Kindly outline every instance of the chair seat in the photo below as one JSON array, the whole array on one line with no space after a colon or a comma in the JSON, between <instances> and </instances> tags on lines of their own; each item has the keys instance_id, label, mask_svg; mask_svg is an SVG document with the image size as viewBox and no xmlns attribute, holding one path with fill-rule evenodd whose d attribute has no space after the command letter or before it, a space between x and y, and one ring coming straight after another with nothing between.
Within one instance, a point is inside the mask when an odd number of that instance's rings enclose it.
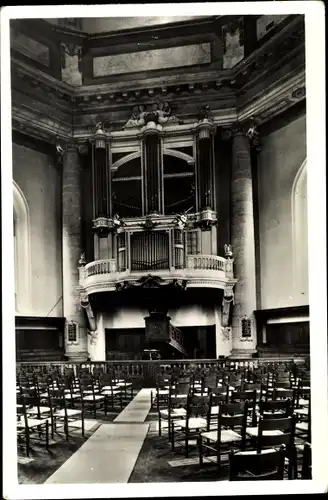
<instances>
[{"instance_id":1,"label":"chair seat","mask_svg":"<svg viewBox=\"0 0 328 500\"><path fill-rule=\"evenodd\" d=\"M28 408L26 411L26 413L31 415L38 414L38 408L36 407L31 407L33 408ZM48 407L42 407L44 406L40 407L39 406L40 414L49 412L50 410L50 408Z\"/></svg>"},{"instance_id":2,"label":"chair seat","mask_svg":"<svg viewBox=\"0 0 328 500\"><path fill-rule=\"evenodd\" d=\"M167 389L160 389L162 390L158 390L158 394L161 395L167 395L169 394L169 390Z\"/></svg>"},{"instance_id":3,"label":"chair seat","mask_svg":"<svg viewBox=\"0 0 328 500\"><path fill-rule=\"evenodd\" d=\"M64 395L65 399L76 399L80 397L80 395L78 394L68 394L70 393Z\"/></svg>"},{"instance_id":4,"label":"chair seat","mask_svg":"<svg viewBox=\"0 0 328 500\"><path fill-rule=\"evenodd\" d=\"M67 409L67 415L68 417L72 416L79 415L82 413L81 410ZM53 417L65 417L65 410L63 409L54 413Z\"/></svg>"},{"instance_id":5,"label":"chair seat","mask_svg":"<svg viewBox=\"0 0 328 500\"><path fill-rule=\"evenodd\" d=\"M260 454L257 450L249 450L237 452L236 455L245 455L245 456L249 455L253 455L258 454L256 455L265 454L276 452L276 449L272 448L268 448L266 449L262 449Z\"/></svg>"},{"instance_id":6,"label":"chair seat","mask_svg":"<svg viewBox=\"0 0 328 500\"><path fill-rule=\"evenodd\" d=\"M300 398L298 402L300 406L308 406L309 404L309 400L301 398Z\"/></svg>"},{"instance_id":7,"label":"chair seat","mask_svg":"<svg viewBox=\"0 0 328 500\"><path fill-rule=\"evenodd\" d=\"M308 414L308 409L304 408L300 409L295 409L294 412L295 414L300 415L307 416Z\"/></svg>"},{"instance_id":8,"label":"chair seat","mask_svg":"<svg viewBox=\"0 0 328 500\"><path fill-rule=\"evenodd\" d=\"M42 419L38 419L28 418L27 420L27 424L28 428L39 427L37 426L43 425L50 420L48 419L50 418ZM25 422L23 418L20 422L17 422L17 427L18 429L22 429L25 428Z\"/></svg>"},{"instance_id":9,"label":"chair seat","mask_svg":"<svg viewBox=\"0 0 328 500\"><path fill-rule=\"evenodd\" d=\"M121 382L117 383L117 386L122 387L128 387L132 386L132 383L130 382Z\"/></svg>"},{"instance_id":10,"label":"chair seat","mask_svg":"<svg viewBox=\"0 0 328 500\"><path fill-rule=\"evenodd\" d=\"M308 431L308 422L300 422L296 424L296 430L304 431Z\"/></svg>"},{"instance_id":11,"label":"chair seat","mask_svg":"<svg viewBox=\"0 0 328 500\"><path fill-rule=\"evenodd\" d=\"M90 401L97 400L97 401L104 400L104 396L102 395L98 395L92 396L94 395L90 395L82 398L84 399L82 400L86 401Z\"/></svg>"},{"instance_id":12,"label":"chair seat","mask_svg":"<svg viewBox=\"0 0 328 500\"><path fill-rule=\"evenodd\" d=\"M108 396L120 394L122 392L119 390L105 390L104 392L103 390L101 394L106 396L110 395Z\"/></svg>"},{"instance_id":13,"label":"chair seat","mask_svg":"<svg viewBox=\"0 0 328 500\"><path fill-rule=\"evenodd\" d=\"M183 408L176 408L178 409L173 409L171 412L171 417L174 418L184 416L186 415L186 410ZM161 416L166 417L168 418L169 414L168 408L163 410L160 410L160 412Z\"/></svg>"},{"instance_id":14,"label":"chair seat","mask_svg":"<svg viewBox=\"0 0 328 500\"><path fill-rule=\"evenodd\" d=\"M206 419L199 417L193 417L195 418L190 418L188 422L188 428L191 429L199 429L207 426L207 422ZM182 421L178 421L178 425L183 428L185 428L187 425L187 421L185 420L180 420Z\"/></svg>"},{"instance_id":15,"label":"chair seat","mask_svg":"<svg viewBox=\"0 0 328 500\"><path fill-rule=\"evenodd\" d=\"M172 397L172 399L187 398L189 396L186 394L176 394L178 395L174 395L170 396Z\"/></svg>"},{"instance_id":16,"label":"chair seat","mask_svg":"<svg viewBox=\"0 0 328 500\"><path fill-rule=\"evenodd\" d=\"M241 435L232 430L221 430L221 434L220 437L221 443L228 443L237 441L241 441L242 437ZM202 437L208 439L213 442L217 442L218 434L217 430L212 430L214 431L209 431L201 434Z\"/></svg>"},{"instance_id":17,"label":"chair seat","mask_svg":"<svg viewBox=\"0 0 328 500\"><path fill-rule=\"evenodd\" d=\"M101 392L105 391L118 390L120 387L118 385L115 385L111 386L103 386L101 390Z\"/></svg>"},{"instance_id":18,"label":"chair seat","mask_svg":"<svg viewBox=\"0 0 328 500\"><path fill-rule=\"evenodd\" d=\"M246 428L246 434L251 437L258 437L258 433L259 431L258 427L250 427ZM283 434L283 432L279 430L264 430L263 433L264 436L274 436Z\"/></svg>"}]
</instances>

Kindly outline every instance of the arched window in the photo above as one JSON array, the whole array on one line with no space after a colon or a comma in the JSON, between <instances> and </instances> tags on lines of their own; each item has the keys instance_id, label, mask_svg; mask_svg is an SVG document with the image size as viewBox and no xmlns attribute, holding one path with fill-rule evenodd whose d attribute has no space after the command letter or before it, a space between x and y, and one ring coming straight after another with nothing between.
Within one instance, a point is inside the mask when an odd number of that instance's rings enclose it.
<instances>
[{"instance_id":1,"label":"arched window","mask_svg":"<svg viewBox=\"0 0 328 500\"><path fill-rule=\"evenodd\" d=\"M307 202L307 161L305 160L302 164L297 173L294 180L292 190L292 227L293 249L293 275L294 295L300 300L304 299L304 303L308 303L308 225Z\"/></svg>"},{"instance_id":2,"label":"arched window","mask_svg":"<svg viewBox=\"0 0 328 500\"><path fill-rule=\"evenodd\" d=\"M30 220L28 204L19 186L14 181L13 186L13 200L14 248L14 261L15 283L15 313L21 315L27 315L32 313L31 301L31 263L30 240Z\"/></svg>"}]
</instances>

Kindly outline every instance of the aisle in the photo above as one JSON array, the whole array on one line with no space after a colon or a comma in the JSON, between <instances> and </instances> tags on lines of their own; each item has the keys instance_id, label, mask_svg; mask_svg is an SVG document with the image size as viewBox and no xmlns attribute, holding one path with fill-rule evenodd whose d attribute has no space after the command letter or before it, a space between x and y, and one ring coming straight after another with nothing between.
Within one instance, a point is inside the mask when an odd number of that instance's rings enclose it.
<instances>
[{"instance_id":1,"label":"aisle","mask_svg":"<svg viewBox=\"0 0 328 500\"><path fill-rule=\"evenodd\" d=\"M140 423L144 422L150 410L151 404L151 393L152 389L144 388L139 391L139 392L134 398L118 416L114 419L114 423L122 422L129 423Z\"/></svg>"},{"instance_id":2,"label":"aisle","mask_svg":"<svg viewBox=\"0 0 328 500\"><path fill-rule=\"evenodd\" d=\"M49 477L45 484L127 483L133 470L149 428L149 424L144 422L150 409L150 389L142 389L122 412L118 416L113 423L102 424L95 432L53 475Z\"/></svg>"}]
</instances>

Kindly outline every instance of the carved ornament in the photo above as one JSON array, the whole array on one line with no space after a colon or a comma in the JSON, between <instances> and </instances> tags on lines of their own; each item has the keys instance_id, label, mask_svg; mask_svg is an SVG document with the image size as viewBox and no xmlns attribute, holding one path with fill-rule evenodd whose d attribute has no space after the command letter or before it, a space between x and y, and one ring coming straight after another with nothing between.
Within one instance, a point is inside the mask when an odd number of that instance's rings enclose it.
<instances>
[{"instance_id":1,"label":"carved ornament","mask_svg":"<svg viewBox=\"0 0 328 500\"><path fill-rule=\"evenodd\" d=\"M149 123L152 122L159 125L172 124L180 124L183 122L172 114L171 108L168 102L157 101L150 106L143 105L135 106L133 109L132 114L130 118L126 123L123 128L125 129L134 128L140 128L145 126Z\"/></svg>"}]
</instances>

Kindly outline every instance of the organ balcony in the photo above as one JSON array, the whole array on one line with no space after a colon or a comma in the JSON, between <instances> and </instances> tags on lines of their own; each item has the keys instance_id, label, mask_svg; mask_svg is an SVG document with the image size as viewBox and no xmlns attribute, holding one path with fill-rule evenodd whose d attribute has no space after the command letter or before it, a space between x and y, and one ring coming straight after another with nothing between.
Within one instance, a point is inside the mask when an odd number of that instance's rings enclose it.
<instances>
[{"instance_id":1,"label":"organ balcony","mask_svg":"<svg viewBox=\"0 0 328 500\"><path fill-rule=\"evenodd\" d=\"M125 282L133 283L149 275L156 276L164 283L176 280L185 282L187 288L208 288L225 289L234 285L236 281L233 274L233 260L230 255L226 258L216 255L216 227L210 226L206 229L197 223L201 218L201 214L192 216L194 222L191 228L180 229L171 217L162 216L144 217L124 221L124 226L109 234L107 247L110 253L110 258L103 258L86 263L79 264L80 280L80 287L88 294L115 291Z\"/></svg>"}]
</instances>

